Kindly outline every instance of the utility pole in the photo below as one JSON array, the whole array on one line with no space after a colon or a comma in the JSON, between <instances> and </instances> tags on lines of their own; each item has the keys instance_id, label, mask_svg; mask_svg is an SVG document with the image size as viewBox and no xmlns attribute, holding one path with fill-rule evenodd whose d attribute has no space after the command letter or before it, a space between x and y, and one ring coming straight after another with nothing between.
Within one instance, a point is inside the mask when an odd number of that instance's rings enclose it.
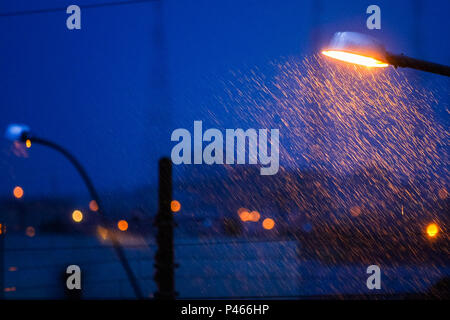
<instances>
[{"instance_id":1,"label":"utility pole","mask_svg":"<svg viewBox=\"0 0 450 320\"><path fill-rule=\"evenodd\" d=\"M155 299L175 299L177 294L175 290L174 270L176 266L174 262L174 225L173 217L170 206L172 199L172 161L168 158L163 158L159 160L159 199L158 212L156 216L155 223L157 230L156 240L157 244L157 251L155 255L155 272L154 279L158 288L155 294Z\"/></svg>"}]
</instances>

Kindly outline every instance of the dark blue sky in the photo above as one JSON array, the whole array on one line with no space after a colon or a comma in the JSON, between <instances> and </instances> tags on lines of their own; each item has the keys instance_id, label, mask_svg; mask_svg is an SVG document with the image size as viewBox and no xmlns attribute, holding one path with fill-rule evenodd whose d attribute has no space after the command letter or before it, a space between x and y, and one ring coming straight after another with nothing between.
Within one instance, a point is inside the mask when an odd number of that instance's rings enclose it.
<instances>
[{"instance_id":1,"label":"dark blue sky","mask_svg":"<svg viewBox=\"0 0 450 320\"><path fill-rule=\"evenodd\" d=\"M337 31L359 31L371 34L381 39L389 50L444 64L450 64L449 22L450 2L446 0L434 1L414 0L392 1L377 1L382 13L382 31L370 31L365 28L367 1L335 1L331 0L287 1L240 0L226 1L199 0L191 1L175 0L90 8L83 8L84 4L106 3L110 0L63 1L59 0L33 1L5 0L0 3L0 13L67 7L70 3L82 6L82 30L67 31L65 10L0 17L0 130L12 122L27 123L39 135L51 138L72 150L86 166L95 183L102 191L131 189L156 182L156 160L162 155L171 154L170 132L177 127L191 128L194 120L203 120L205 107L217 117L227 117L217 100L223 89L222 82L230 78L230 70L244 70L257 66L269 79L275 73L269 62L286 57L302 57L314 53ZM27 158L19 158L11 152L11 144L2 140L0 144L0 195L8 196L15 185L23 186L27 195L85 193L84 187L74 171L59 155L40 147L32 147ZM226 119L223 123L238 127L237 119ZM432 78L441 86L447 84L446 79ZM431 76L418 73L426 82Z\"/></svg>"}]
</instances>

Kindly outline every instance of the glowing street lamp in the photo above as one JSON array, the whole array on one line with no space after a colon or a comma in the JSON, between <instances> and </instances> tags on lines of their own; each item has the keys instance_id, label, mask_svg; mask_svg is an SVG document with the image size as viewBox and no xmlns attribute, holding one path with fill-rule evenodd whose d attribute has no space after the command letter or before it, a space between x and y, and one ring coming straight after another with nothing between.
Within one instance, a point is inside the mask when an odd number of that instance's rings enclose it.
<instances>
[{"instance_id":1,"label":"glowing street lamp","mask_svg":"<svg viewBox=\"0 0 450 320\"><path fill-rule=\"evenodd\" d=\"M5 136L8 140L21 142L31 146L31 143L46 146L57 151L67 158L76 169L82 178L89 191L92 200L96 202L97 208L96 208L102 219L103 223L106 227L107 223L106 217L102 214L103 212L98 194L86 171L74 156L61 146L53 142L36 136L30 133L30 129L28 126L21 124L10 124L7 128ZM117 237L111 232L110 238L117 255L129 279L129 281L138 299L143 298L142 292L138 284L135 276L127 260L123 249ZM73 217L74 221L79 222L82 220L82 213L76 210Z\"/></svg>"},{"instance_id":2,"label":"glowing street lamp","mask_svg":"<svg viewBox=\"0 0 450 320\"><path fill-rule=\"evenodd\" d=\"M400 55L389 53L382 44L375 39L367 35L355 32L336 32L328 46L321 53L332 58L350 63L371 67L376 67L381 68L389 66L411 68L424 71L443 75L450 76L450 67L438 64L416 59L400 54Z\"/></svg>"}]
</instances>

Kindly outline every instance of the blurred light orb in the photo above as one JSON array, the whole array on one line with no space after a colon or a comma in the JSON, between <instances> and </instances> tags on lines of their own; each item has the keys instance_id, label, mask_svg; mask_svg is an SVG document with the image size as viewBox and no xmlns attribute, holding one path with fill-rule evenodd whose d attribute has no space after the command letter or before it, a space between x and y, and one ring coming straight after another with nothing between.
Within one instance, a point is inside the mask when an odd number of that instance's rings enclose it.
<instances>
[{"instance_id":1,"label":"blurred light orb","mask_svg":"<svg viewBox=\"0 0 450 320\"><path fill-rule=\"evenodd\" d=\"M10 124L7 128L5 134L5 138L11 141L16 141L20 140L23 136L25 134L29 133L30 129L27 125L21 124Z\"/></svg>"},{"instance_id":2,"label":"blurred light orb","mask_svg":"<svg viewBox=\"0 0 450 320\"><path fill-rule=\"evenodd\" d=\"M98 209L98 205L96 201L95 200L91 200L89 203L89 209L94 212L97 212L99 208Z\"/></svg>"},{"instance_id":3,"label":"blurred light orb","mask_svg":"<svg viewBox=\"0 0 450 320\"><path fill-rule=\"evenodd\" d=\"M438 234L439 230L438 224L432 223L427 226L426 231L427 235L432 238L436 236Z\"/></svg>"},{"instance_id":4,"label":"blurred light orb","mask_svg":"<svg viewBox=\"0 0 450 320\"><path fill-rule=\"evenodd\" d=\"M180 211L181 207L181 206L180 202L176 200L172 200L170 205L171 209L172 212L176 212Z\"/></svg>"},{"instance_id":5,"label":"blurred light orb","mask_svg":"<svg viewBox=\"0 0 450 320\"><path fill-rule=\"evenodd\" d=\"M23 189L20 186L16 186L13 190L13 194L15 198L19 199L23 197L24 193Z\"/></svg>"},{"instance_id":6,"label":"blurred light orb","mask_svg":"<svg viewBox=\"0 0 450 320\"><path fill-rule=\"evenodd\" d=\"M128 227L128 222L125 220L120 220L117 225L119 230L122 231L127 231Z\"/></svg>"},{"instance_id":7,"label":"blurred light orb","mask_svg":"<svg viewBox=\"0 0 450 320\"><path fill-rule=\"evenodd\" d=\"M251 213L250 211L249 217L250 221L254 222L258 222L260 218L260 215L258 211L252 211Z\"/></svg>"},{"instance_id":8,"label":"blurred light orb","mask_svg":"<svg viewBox=\"0 0 450 320\"><path fill-rule=\"evenodd\" d=\"M26 232L25 232L28 237L34 237L35 235L35 228L31 226L30 226L26 228Z\"/></svg>"},{"instance_id":9,"label":"blurred light orb","mask_svg":"<svg viewBox=\"0 0 450 320\"><path fill-rule=\"evenodd\" d=\"M31 148L32 142L31 144L31 140L27 139L25 145L26 143L26 147L28 148Z\"/></svg>"},{"instance_id":10,"label":"blurred light orb","mask_svg":"<svg viewBox=\"0 0 450 320\"><path fill-rule=\"evenodd\" d=\"M273 229L273 228L275 224L274 220L270 218L266 218L265 220L264 218L262 225L264 229L269 230Z\"/></svg>"},{"instance_id":11,"label":"blurred light orb","mask_svg":"<svg viewBox=\"0 0 450 320\"><path fill-rule=\"evenodd\" d=\"M72 214L72 219L76 222L78 223L82 221L83 219L83 215L81 211L79 210L74 210Z\"/></svg>"},{"instance_id":12,"label":"blurred light orb","mask_svg":"<svg viewBox=\"0 0 450 320\"><path fill-rule=\"evenodd\" d=\"M250 221L250 215L249 211L245 210L243 212L242 210L239 214L240 219L244 222Z\"/></svg>"}]
</instances>

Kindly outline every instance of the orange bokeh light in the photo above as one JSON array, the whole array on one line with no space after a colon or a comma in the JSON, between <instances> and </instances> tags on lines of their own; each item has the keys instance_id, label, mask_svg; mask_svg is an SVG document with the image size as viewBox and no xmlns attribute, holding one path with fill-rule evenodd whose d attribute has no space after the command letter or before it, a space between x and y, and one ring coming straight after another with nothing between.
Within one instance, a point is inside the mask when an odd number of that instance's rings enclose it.
<instances>
[{"instance_id":1,"label":"orange bokeh light","mask_svg":"<svg viewBox=\"0 0 450 320\"><path fill-rule=\"evenodd\" d=\"M35 235L35 228L31 226L30 226L26 228L26 232L25 232L28 237L34 237Z\"/></svg>"},{"instance_id":2,"label":"orange bokeh light","mask_svg":"<svg viewBox=\"0 0 450 320\"><path fill-rule=\"evenodd\" d=\"M98 209L98 205L96 201L95 200L91 200L89 203L89 209L92 211L97 212L99 208Z\"/></svg>"},{"instance_id":3,"label":"orange bokeh light","mask_svg":"<svg viewBox=\"0 0 450 320\"><path fill-rule=\"evenodd\" d=\"M438 224L432 223L427 226L426 231L427 235L432 238L436 236L438 234L439 230Z\"/></svg>"},{"instance_id":4,"label":"orange bokeh light","mask_svg":"<svg viewBox=\"0 0 450 320\"><path fill-rule=\"evenodd\" d=\"M15 198L19 199L23 197L24 193L23 189L20 186L16 186L13 190L13 194Z\"/></svg>"},{"instance_id":5,"label":"orange bokeh light","mask_svg":"<svg viewBox=\"0 0 450 320\"><path fill-rule=\"evenodd\" d=\"M31 144L31 140L27 139L25 145L26 143L26 147L28 148L31 148L32 142Z\"/></svg>"},{"instance_id":6,"label":"orange bokeh light","mask_svg":"<svg viewBox=\"0 0 450 320\"><path fill-rule=\"evenodd\" d=\"M72 214L72 219L76 222L78 223L82 221L83 219L83 215L81 211L79 210L74 210Z\"/></svg>"},{"instance_id":7,"label":"orange bokeh light","mask_svg":"<svg viewBox=\"0 0 450 320\"><path fill-rule=\"evenodd\" d=\"M254 222L258 222L260 218L260 215L258 211L251 211L245 208L239 208L237 211L238 214L240 218L243 222L251 221Z\"/></svg>"},{"instance_id":8,"label":"orange bokeh light","mask_svg":"<svg viewBox=\"0 0 450 320\"><path fill-rule=\"evenodd\" d=\"M361 65L368 67L387 67L389 64L374 58L361 55L343 51L338 51L330 50L328 51L322 51L322 54L335 59L346 62Z\"/></svg>"},{"instance_id":9,"label":"orange bokeh light","mask_svg":"<svg viewBox=\"0 0 450 320\"><path fill-rule=\"evenodd\" d=\"M262 224L264 229L269 230L273 228L275 224L274 220L270 218L265 218L267 219L264 219Z\"/></svg>"},{"instance_id":10,"label":"orange bokeh light","mask_svg":"<svg viewBox=\"0 0 450 320\"><path fill-rule=\"evenodd\" d=\"M240 219L244 222L249 221L250 219L250 213L246 210L244 210L239 213L239 215Z\"/></svg>"},{"instance_id":11,"label":"orange bokeh light","mask_svg":"<svg viewBox=\"0 0 450 320\"><path fill-rule=\"evenodd\" d=\"M128 222L125 220L120 220L118 223L118 229L121 231L126 231L128 228Z\"/></svg>"},{"instance_id":12,"label":"orange bokeh light","mask_svg":"<svg viewBox=\"0 0 450 320\"><path fill-rule=\"evenodd\" d=\"M260 218L260 216L259 212L255 211L251 211L253 212L250 212L250 216L249 217L250 221L254 222L258 222Z\"/></svg>"},{"instance_id":13,"label":"orange bokeh light","mask_svg":"<svg viewBox=\"0 0 450 320\"><path fill-rule=\"evenodd\" d=\"M181 207L181 206L180 202L176 200L172 200L170 206L171 206L171 210L172 212L176 212L180 211Z\"/></svg>"}]
</instances>

